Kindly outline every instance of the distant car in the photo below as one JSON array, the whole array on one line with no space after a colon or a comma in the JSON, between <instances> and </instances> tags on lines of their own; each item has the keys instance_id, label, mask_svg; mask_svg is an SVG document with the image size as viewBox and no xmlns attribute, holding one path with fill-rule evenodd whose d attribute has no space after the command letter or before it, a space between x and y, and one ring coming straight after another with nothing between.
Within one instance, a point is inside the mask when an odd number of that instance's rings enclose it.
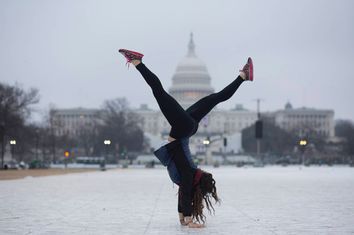
<instances>
[{"instance_id":1,"label":"distant car","mask_svg":"<svg viewBox=\"0 0 354 235\"><path fill-rule=\"evenodd\" d=\"M33 160L29 165L29 169L46 169L50 167L50 164L46 162L38 160Z\"/></svg>"},{"instance_id":2,"label":"distant car","mask_svg":"<svg viewBox=\"0 0 354 235\"><path fill-rule=\"evenodd\" d=\"M155 162L153 161L149 161L151 162L147 162L145 165L146 168L154 168L155 166Z\"/></svg>"},{"instance_id":3,"label":"distant car","mask_svg":"<svg viewBox=\"0 0 354 235\"><path fill-rule=\"evenodd\" d=\"M11 160L4 163L4 169L18 169L19 167L19 163L18 165L17 161L13 160Z\"/></svg>"},{"instance_id":4,"label":"distant car","mask_svg":"<svg viewBox=\"0 0 354 235\"><path fill-rule=\"evenodd\" d=\"M261 161L257 161L252 165L255 167L264 167L264 163L261 162Z\"/></svg>"},{"instance_id":5,"label":"distant car","mask_svg":"<svg viewBox=\"0 0 354 235\"><path fill-rule=\"evenodd\" d=\"M285 166L289 165L291 163L289 159L285 157L278 159L275 163L280 165Z\"/></svg>"},{"instance_id":6,"label":"distant car","mask_svg":"<svg viewBox=\"0 0 354 235\"><path fill-rule=\"evenodd\" d=\"M22 169L26 169L27 167L26 163L22 161L19 163L19 167Z\"/></svg>"}]
</instances>

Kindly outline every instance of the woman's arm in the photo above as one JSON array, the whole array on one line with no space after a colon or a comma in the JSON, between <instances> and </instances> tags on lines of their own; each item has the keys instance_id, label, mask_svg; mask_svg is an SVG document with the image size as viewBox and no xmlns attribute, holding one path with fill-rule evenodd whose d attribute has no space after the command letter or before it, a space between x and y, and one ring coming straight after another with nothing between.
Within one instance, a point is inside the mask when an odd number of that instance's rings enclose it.
<instances>
[{"instance_id":1,"label":"woman's arm","mask_svg":"<svg viewBox=\"0 0 354 235\"><path fill-rule=\"evenodd\" d=\"M181 211L185 217L187 216L191 216L192 214L192 190L193 176L192 172L188 171L185 172L181 174L180 190L179 194L180 198L180 201L179 201L182 211Z\"/></svg>"},{"instance_id":2,"label":"woman's arm","mask_svg":"<svg viewBox=\"0 0 354 235\"><path fill-rule=\"evenodd\" d=\"M183 151L182 146L178 146L178 147L174 149L173 153L172 158L176 166L178 172L180 176L179 192L178 197L179 195L178 202L178 212L183 213L184 216L191 216L192 212L192 196L193 178L193 174L195 170L191 168L188 161L184 155Z\"/></svg>"},{"instance_id":3,"label":"woman's arm","mask_svg":"<svg viewBox=\"0 0 354 235\"><path fill-rule=\"evenodd\" d=\"M192 194L194 170L190 165L183 151L181 146L177 146L179 147L173 150L173 160L180 175L180 186L178 196L178 206L179 218L181 225L190 227L191 228L201 228L205 226L203 224L195 223L191 217L192 213Z\"/></svg>"}]
</instances>

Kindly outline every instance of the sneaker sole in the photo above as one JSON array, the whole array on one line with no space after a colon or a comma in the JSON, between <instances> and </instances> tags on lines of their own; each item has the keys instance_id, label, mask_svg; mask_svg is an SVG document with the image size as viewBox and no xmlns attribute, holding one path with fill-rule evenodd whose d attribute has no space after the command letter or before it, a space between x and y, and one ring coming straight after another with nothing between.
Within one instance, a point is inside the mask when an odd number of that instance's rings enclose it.
<instances>
[{"instance_id":1,"label":"sneaker sole","mask_svg":"<svg viewBox=\"0 0 354 235\"><path fill-rule=\"evenodd\" d=\"M249 56L248 60L249 68L249 72L248 76L250 81L253 81L254 76L253 75L253 62L251 58Z\"/></svg>"},{"instance_id":2,"label":"sneaker sole","mask_svg":"<svg viewBox=\"0 0 354 235\"><path fill-rule=\"evenodd\" d=\"M125 52L127 52L135 55L141 57L145 56L144 55L138 52L125 49L119 49L118 52L123 54L123 56Z\"/></svg>"}]
</instances>

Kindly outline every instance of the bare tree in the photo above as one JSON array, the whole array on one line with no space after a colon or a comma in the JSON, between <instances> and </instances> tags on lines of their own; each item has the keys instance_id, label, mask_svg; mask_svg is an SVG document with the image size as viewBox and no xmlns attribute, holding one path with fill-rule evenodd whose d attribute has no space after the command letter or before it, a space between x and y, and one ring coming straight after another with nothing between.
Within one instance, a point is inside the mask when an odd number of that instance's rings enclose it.
<instances>
[{"instance_id":1,"label":"bare tree","mask_svg":"<svg viewBox=\"0 0 354 235\"><path fill-rule=\"evenodd\" d=\"M293 151L294 147L297 143L298 137L294 133L286 131L274 125L273 123L266 119L263 119L263 136L261 144L261 148L263 153L269 153L279 155L288 154ZM242 145L245 151L251 153L256 153L255 124L242 130Z\"/></svg>"},{"instance_id":2,"label":"bare tree","mask_svg":"<svg viewBox=\"0 0 354 235\"><path fill-rule=\"evenodd\" d=\"M95 121L94 123L86 124L80 126L80 130L78 136L77 136L79 148L80 146L84 151L86 156L88 156L92 155L93 150L93 146L94 146L98 136L97 124Z\"/></svg>"},{"instance_id":3,"label":"bare tree","mask_svg":"<svg viewBox=\"0 0 354 235\"><path fill-rule=\"evenodd\" d=\"M113 100L105 101L103 107L103 111L101 117L102 122L99 126L99 134L100 138L98 138L101 143L105 139L110 139L114 144L117 148L114 148L116 157L120 154L117 151L127 150L125 151L141 151L143 148L143 143L144 139L143 132L140 128L138 124L138 116L130 110L126 99L122 98L118 98ZM96 146L99 148L103 145L98 143Z\"/></svg>"},{"instance_id":4,"label":"bare tree","mask_svg":"<svg viewBox=\"0 0 354 235\"><path fill-rule=\"evenodd\" d=\"M39 103L39 97L37 89L31 88L28 92L19 87L18 85L12 86L0 83L0 138L2 151L1 152L1 169L4 165L4 154L6 143L6 139L10 136L19 136L21 129L25 124L25 120L30 114L32 110L31 108L33 104Z\"/></svg>"}]
</instances>

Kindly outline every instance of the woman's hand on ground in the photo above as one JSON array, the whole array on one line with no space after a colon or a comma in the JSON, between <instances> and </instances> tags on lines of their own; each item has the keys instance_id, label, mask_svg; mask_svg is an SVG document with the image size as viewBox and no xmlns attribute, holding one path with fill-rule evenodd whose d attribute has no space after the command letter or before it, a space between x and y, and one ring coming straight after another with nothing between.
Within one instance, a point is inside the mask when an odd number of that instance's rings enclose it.
<instances>
[{"instance_id":1,"label":"woman's hand on ground","mask_svg":"<svg viewBox=\"0 0 354 235\"><path fill-rule=\"evenodd\" d=\"M180 224L183 226L187 226L188 225L184 220L180 220Z\"/></svg>"},{"instance_id":2,"label":"woman's hand on ground","mask_svg":"<svg viewBox=\"0 0 354 235\"><path fill-rule=\"evenodd\" d=\"M183 213L179 213L179 216L180 224L184 226L189 225L185 222L185 218L183 214Z\"/></svg>"},{"instance_id":3,"label":"woman's hand on ground","mask_svg":"<svg viewBox=\"0 0 354 235\"><path fill-rule=\"evenodd\" d=\"M191 222L188 224L189 229L190 228L201 228L206 227L204 226L206 225L197 223Z\"/></svg>"},{"instance_id":4,"label":"woman's hand on ground","mask_svg":"<svg viewBox=\"0 0 354 235\"><path fill-rule=\"evenodd\" d=\"M184 217L182 213L179 213L179 216L181 225L186 226L188 226L190 228L202 228L206 226L203 224L201 224L193 222L193 221L192 217L188 216Z\"/></svg>"}]
</instances>

